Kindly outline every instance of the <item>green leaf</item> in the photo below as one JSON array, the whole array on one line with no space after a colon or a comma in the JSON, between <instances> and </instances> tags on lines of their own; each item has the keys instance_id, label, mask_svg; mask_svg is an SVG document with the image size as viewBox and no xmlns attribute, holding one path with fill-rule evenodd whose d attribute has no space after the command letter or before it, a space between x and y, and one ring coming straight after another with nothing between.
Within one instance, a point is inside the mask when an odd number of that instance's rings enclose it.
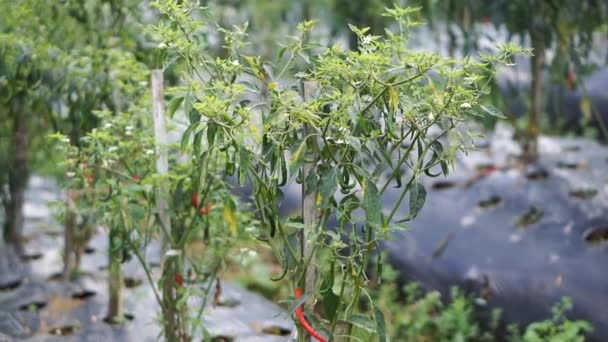
<instances>
[{"instance_id":1,"label":"green leaf","mask_svg":"<svg viewBox=\"0 0 608 342\"><path fill-rule=\"evenodd\" d=\"M321 196L321 199L323 204L327 203L329 199L334 195L337 190L338 186L338 172L336 168L331 168L329 171L321 175L320 187L319 191Z\"/></svg>"},{"instance_id":2,"label":"green leaf","mask_svg":"<svg viewBox=\"0 0 608 342\"><path fill-rule=\"evenodd\" d=\"M189 114L189 120L190 124L194 124L199 122L200 120L201 115L200 114L195 108L192 108L188 114Z\"/></svg>"},{"instance_id":3,"label":"green leaf","mask_svg":"<svg viewBox=\"0 0 608 342\"><path fill-rule=\"evenodd\" d=\"M506 117L500 110L495 107L491 105L480 105L480 108L484 110L484 111L492 116L503 119L506 119Z\"/></svg>"},{"instance_id":4,"label":"green leaf","mask_svg":"<svg viewBox=\"0 0 608 342\"><path fill-rule=\"evenodd\" d=\"M380 197L379 192L375 184L372 179L367 179L365 183L364 206L366 213L368 223L375 227L380 227L382 223L382 209Z\"/></svg>"},{"instance_id":5,"label":"green leaf","mask_svg":"<svg viewBox=\"0 0 608 342\"><path fill-rule=\"evenodd\" d=\"M241 147L239 151L239 161L238 176L238 180L240 185L244 185L245 181L245 177L247 174L249 167L251 164L251 152L244 147Z\"/></svg>"},{"instance_id":6,"label":"green leaf","mask_svg":"<svg viewBox=\"0 0 608 342\"><path fill-rule=\"evenodd\" d=\"M390 109L392 113L396 113L398 109L399 101L399 97L397 93L393 87L389 86L388 88L389 102Z\"/></svg>"},{"instance_id":7,"label":"green leaf","mask_svg":"<svg viewBox=\"0 0 608 342\"><path fill-rule=\"evenodd\" d=\"M348 322L354 325L371 333L376 333L376 325L371 319L366 316L358 314L354 314L347 319L347 323Z\"/></svg>"},{"instance_id":8,"label":"green leaf","mask_svg":"<svg viewBox=\"0 0 608 342\"><path fill-rule=\"evenodd\" d=\"M426 191L423 185L419 182L420 181L416 179L410 192L410 200L409 205L410 209L409 218L410 220L415 218L424 205L426 198Z\"/></svg>"},{"instance_id":9,"label":"green leaf","mask_svg":"<svg viewBox=\"0 0 608 342\"><path fill-rule=\"evenodd\" d=\"M190 136L194 130L195 130L198 125L199 124L193 124L195 125L190 125L184 132L182 135L182 141L181 139L180 149L181 153L184 153L188 144L190 141Z\"/></svg>"},{"instance_id":10,"label":"green leaf","mask_svg":"<svg viewBox=\"0 0 608 342\"><path fill-rule=\"evenodd\" d=\"M176 111L182 103L184 101L184 97L175 97L170 101L167 114L171 118L173 118Z\"/></svg>"},{"instance_id":11,"label":"green leaf","mask_svg":"<svg viewBox=\"0 0 608 342\"><path fill-rule=\"evenodd\" d=\"M317 192L317 186L319 178L319 177L315 171L313 170L304 181L305 181L306 189L306 194Z\"/></svg>"},{"instance_id":12,"label":"green leaf","mask_svg":"<svg viewBox=\"0 0 608 342\"><path fill-rule=\"evenodd\" d=\"M303 164L305 155L306 140L303 140L295 151L291 156L289 162L289 173L290 177L292 177L296 174Z\"/></svg>"},{"instance_id":13,"label":"green leaf","mask_svg":"<svg viewBox=\"0 0 608 342\"><path fill-rule=\"evenodd\" d=\"M357 138L353 136L348 136L346 139L351 147L357 151L358 153L361 152L361 144L358 138Z\"/></svg>"},{"instance_id":14,"label":"green leaf","mask_svg":"<svg viewBox=\"0 0 608 342\"><path fill-rule=\"evenodd\" d=\"M209 146L213 146L215 138L216 132L217 134L218 125L213 122L209 122L208 124L207 133L207 139Z\"/></svg>"},{"instance_id":15,"label":"green leaf","mask_svg":"<svg viewBox=\"0 0 608 342\"><path fill-rule=\"evenodd\" d=\"M374 313L377 327L378 339L379 342L387 342L386 330L386 326L383 314L379 308L378 307L374 307Z\"/></svg>"},{"instance_id":16,"label":"green leaf","mask_svg":"<svg viewBox=\"0 0 608 342\"><path fill-rule=\"evenodd\" d=\"M339 305L339 297L333 292L333 288L335 275L335 258L330 265L330 269L329 273L325 275L322 285L321 289L321 293L323 300L324 311L327 317L332 322L335 316L336 316Z\"/></svg>"}]
</instances>

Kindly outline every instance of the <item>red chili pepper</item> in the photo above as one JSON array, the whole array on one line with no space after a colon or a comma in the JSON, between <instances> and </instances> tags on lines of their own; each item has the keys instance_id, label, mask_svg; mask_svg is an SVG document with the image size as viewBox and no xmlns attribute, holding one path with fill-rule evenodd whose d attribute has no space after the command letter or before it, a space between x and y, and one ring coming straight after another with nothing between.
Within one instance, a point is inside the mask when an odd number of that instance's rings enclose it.
<instances>
[{"instance_id":1,"label":"red chili pepper","mask_svg":"<svg viewBox=\"0 0 608 342\"><path fill-rule=\"evenodd\" d=\"M198 196L197 192L196 194L195 192L192 196L192 205L195 209L198 208L199 201Z\"/></svg>"},{"instance_id":2,"label":"red chili pepper","mask_svg":"<svg viewBox=\"0 0 608 342\"><path fill-rule=\"evenodd\" d=\"M199 208L199 199L198 194L194 193L192 196L192 205L195 209L198 208L198 213L201 215L206 215L210 213L211 209L212 209L211 204L209 201L205 201L205 207Z\"/></svg>"},{"instance_id":3,"label":"red chili pepper","mask_svg":"<svg viewBox=\"0 0 608 342\"><path fill-rule=\"evenodd\" d=\"M140 177L137 173L133 175L133 179L135 182L139 182L140 181Z\"/></svg>"},{"instance_id":4,"label":"red chili pepper","mask_svg":"<svg viewBox=\"0 0 608 342\"><path fill-rule=\"evenodd\" d=\"M183 280L181 274L177 273L175 276L175 280L177 284L181 287L183 287Z\"/></svg>"},{"instance_id":5,"label":"red chili pepper","mask_svg":"<svg viewBox=\"0 0 608 342\"><path fill-rule=\"evenodd\" d=\"M206 215L210 213L212 208L211 205L212 204L208 201L205 202L205 207L199 209L199 214L204 215Z\"/></svg>"},{"instance_id":6,"label":"red chili pepper","mask_svg":"<svg viewBox=\"0 0 608 342\"><path fill-rule=\"evenodd\" d=\"M495 167L491 166L487 167L486 167L480 170L479 173L480 176L487 176L498 170Z\"/></svg>"},{"instance_id":7,"label":"red chili pepper","mask_svg":"<svg viewBox=\"0 0 608 342\"><path fill-rule=\"evenodd\" d=\"M300 305L296 310L296 315L299 322L302 326L305 331L309 334L314 337L319 341L322 342L326 342L326 339L313 329L305 319L304 314L303 316L302 306ZM296 288L296 293L295 291L296 299L297 300L301 298L302 292L300 288Z\"/></svg>"},{"instance_id":8,"label":"red chili pepper","mask_svg":"<svg viewBox=\"0 0 608 342\"><path fill-rule=\"evenodd\" d=\"M574 72L570 71L567 73L566 84L567 88L570 90L572 90L574 88L575 76Z\"/></svg>"}]
</instances>

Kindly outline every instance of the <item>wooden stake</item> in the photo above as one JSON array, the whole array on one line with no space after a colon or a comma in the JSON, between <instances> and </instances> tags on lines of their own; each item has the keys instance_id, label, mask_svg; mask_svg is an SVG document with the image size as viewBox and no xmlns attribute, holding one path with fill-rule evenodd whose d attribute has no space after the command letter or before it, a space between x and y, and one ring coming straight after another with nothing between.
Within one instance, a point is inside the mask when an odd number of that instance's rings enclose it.
<instances>
[{"instance_id":1,"label":"wooden stake","mask_svg":"<svg viewBox=\"0 0 608 342\"><path fill-rule=\"evenodd\" d=\"M158 186L156 200L157 210L162 232L161 248L163 287L162 291L163 295L163 318L165 339L168 341L180 341L180 335L178 311L176 308L176 296L174 280L176 263L172 261L178 256L170 255L167 253L170 248L171 235L171 222L168 210L168 201L167 203L168 191L166 181L162 181ZM151 72L151 81L154 127L157 158L156 167L158 174L162 176L168 174L168 160L166 148L167 144L167 136L164 112L164 87L163 70L156 69Z\"/></svg>"},{"instance_id":2,"label":"wooden stake","mask_svg":"<svg viewBox=\"0 0 608 342\"><path fill-rule=\"evenodd\" d=\"M301 254L302 260L306 260L310 257L310 262L307 266L303 291L306 292L313 290L315 286L316 276L316 272L314 256L310 256L313 251L313 246L311 239L315 234L317 210L316 205L317 192L308 193L306 185L306 180L314 168L314 163L304 163L302 171L302 216L304 225L309 234L302 232L300 237L301 243ZM304 101L310 101L313 97L314 93L318 90L318 83L313 81L308 81L304 83ZM308 148L306 148L305 158L316 160L316 155ZM304 129L303 136L305 137L310 133L310 127L304 124ZM314 304L314 296L311 296L311 300L305 304L310 307Z\"/></svg>"}]
</instances>

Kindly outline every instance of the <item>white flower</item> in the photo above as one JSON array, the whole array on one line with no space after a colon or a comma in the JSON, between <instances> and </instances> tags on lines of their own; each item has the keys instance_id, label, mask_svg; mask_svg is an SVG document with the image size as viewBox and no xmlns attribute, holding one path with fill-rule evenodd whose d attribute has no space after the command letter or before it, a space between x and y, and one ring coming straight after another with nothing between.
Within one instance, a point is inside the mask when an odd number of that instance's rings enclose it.
<instances>
[{"instance_id":1,"label":"white flower","mask_svg":"<svg viewBox=\"0 0 608 342\"><path fill-rule=\"evenodd\" d=\"M362 38L362 43L363 45L367 45L371 43L372 42L372 38L371 35L367 35Z\"/></svg>"},{"instance_id":2,"label":"white flower","mask_svg":"<svg viewBox=\"0 0 608 342\"><path fill-rule=\"evenodd\" d=\"M163 42L162 42L158 44L158 48L161 49L163 49L167 47L167 45Z\"/></svg>"},{"instance_id":3,"label":"white flower","mask_svg":"<svg viewBox=\"0 0 608 342\"><path fill-rule=\"evenodd\" d=\"M155 153L154 150L150 149L149 149L145 151L146 155L150 156L154 154Z\"/></svg>"},{"instance_id":4,"label":"white flower","mask_svg":"<svg viewBox=\"0 0 608 342\"><path fill-rule=\"evenodd\" d=\"M112 146L108 148L108 152L113 153L111 152L116 152L118 149L118 147L116 146Z\"/></svg>"},{"instance_id":5,"label":"white flower","mask_svg":"<svg viewBox=\"0 0 608 342\"><path fill-rule=\"evenodd\" d=\"M135 128L132 126L127 126L125 127L126 131L131 131Z\"/></svg>"},{"instance_id":6,"label":"white flower","mask_svg":"<svg viewBox=\"0 0 608 342\"><path fill-rule=\"evenodd\" d=\"M234 66L239 66L240 64L238 60L233 60L231 64Z\"/></svg>"},{"instance_id":7,"label":"white flower","mask_svg":"<svg viewBox=\"0 0 608 342\"><path fill-rule=\"evenodd\" d=\"M462 110L466 110L471 108L472 107L471 104L467 103L463 103L460 105L460 109Z\"/></svg>"},{"instance_id":8,"label":"white flower","mask_svg":"<svg viewBox=\"0 0 608 342\"><path fill-rule=\"evenodd\" d=\"M105 129L108 129L112 127L112 124L110 123L106 123L104 126Z\"/></svg>"},{"instance_id":9,"label":"white flower","mask_svg":"<svg viewBox=\"0 0 608 342\"><path fill-rule=\"evenodd\" d=\"M70 142L70 139L69 138L66 138L62 139L63 142L67 144L71 143Z\"/></svg>"},{"instance_id":10,"label":"white flower","mask_svg":"<svg viewBox=\"0 0 608 342\"><path fill-rule=\"evenodd\" d=\"M432 121L435 119L435 113L431 112L428 114L428 118L431 122Z\"/></svg>"},{"instance_id":11,"label":"white flower","mask_svg":"<svg viewBox=\"0 0 608 342\"><path fill-rule=\"evenodd\" d=\"M66 173L66 176L69 178L73 178L76 174L75 172L70 171Z\"/></svg>"}]
</instances>

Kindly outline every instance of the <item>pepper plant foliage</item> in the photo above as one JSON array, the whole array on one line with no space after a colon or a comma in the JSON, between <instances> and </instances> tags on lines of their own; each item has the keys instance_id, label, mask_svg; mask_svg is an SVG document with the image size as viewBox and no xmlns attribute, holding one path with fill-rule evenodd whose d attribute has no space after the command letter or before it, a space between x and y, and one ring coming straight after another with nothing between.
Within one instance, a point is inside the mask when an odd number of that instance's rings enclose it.
<instances>
[{"instance_id":1,"label":"pepper plant foliage","mask_svg":"<svg viewBox=\"0 0 608 342\"><path fill-rule=\"evenodd\" d=\"M501 46L496 53L458 60L424 52L414 52L407 49L409 28L420 24L409 18L417 9L397 7L387 9L385 15L395 20L384 37L368 35L368 28L350 27L359 39L358 52L335 46L325 49L307 42L305 37L314 28L314 21L299 24L297 34L284 43L275 60L269 61L239 53L246 44L246 25L229 30L219 27L225 35L226 58L208 58L203 38L208 26L192 20L195 8L177 1L161 1L153 3L168 19L155 28L167 55L181 57L189 66L184 85L172 90L174 96L169 111L172 116L180 107L185 113L190 125L183 135L182 147L192 146L193 163L203 166L209 159L218 158L225 161L224 177L234 177L242 185L249 185L252 189L256 215L261 223L257 236L259 240L270 245L284 268L278 279L289 278L294 287L303 287L306 269L323 263L314 289L307 288L305 299L296 302L294 307L311 298L320 300L324 307L324 318L317 321L334 336L338 321L368 330L384 330L380 312L372 318L358 314L359 299L367 294L368 279L366 271L381 239L389 238L391 231L402 228L404 223L414 218L424 203L426 194L421 177L447 174L457 151L467 151L469 134L455 128L472 115L501 115L495 108L480 105L496 65L511 63L513 54L522 51L511 45ZM278 210L286 187L294 181L306 184L307 192L316 194L315 224L306 227L295 217L280 217ZM314 252L303 258L297 241L299 234L312 243ZM384 208L382 197L396 188L399 194L390 208ZM317 91L304 97L301 81L316 83ZM304 180L301 170L304 164L312 165L312 170ZM402 208L403 201L409 194L409 209ZM307 64L305 69L295 69L303 61Z\"/></svg>"}]
</instances>

